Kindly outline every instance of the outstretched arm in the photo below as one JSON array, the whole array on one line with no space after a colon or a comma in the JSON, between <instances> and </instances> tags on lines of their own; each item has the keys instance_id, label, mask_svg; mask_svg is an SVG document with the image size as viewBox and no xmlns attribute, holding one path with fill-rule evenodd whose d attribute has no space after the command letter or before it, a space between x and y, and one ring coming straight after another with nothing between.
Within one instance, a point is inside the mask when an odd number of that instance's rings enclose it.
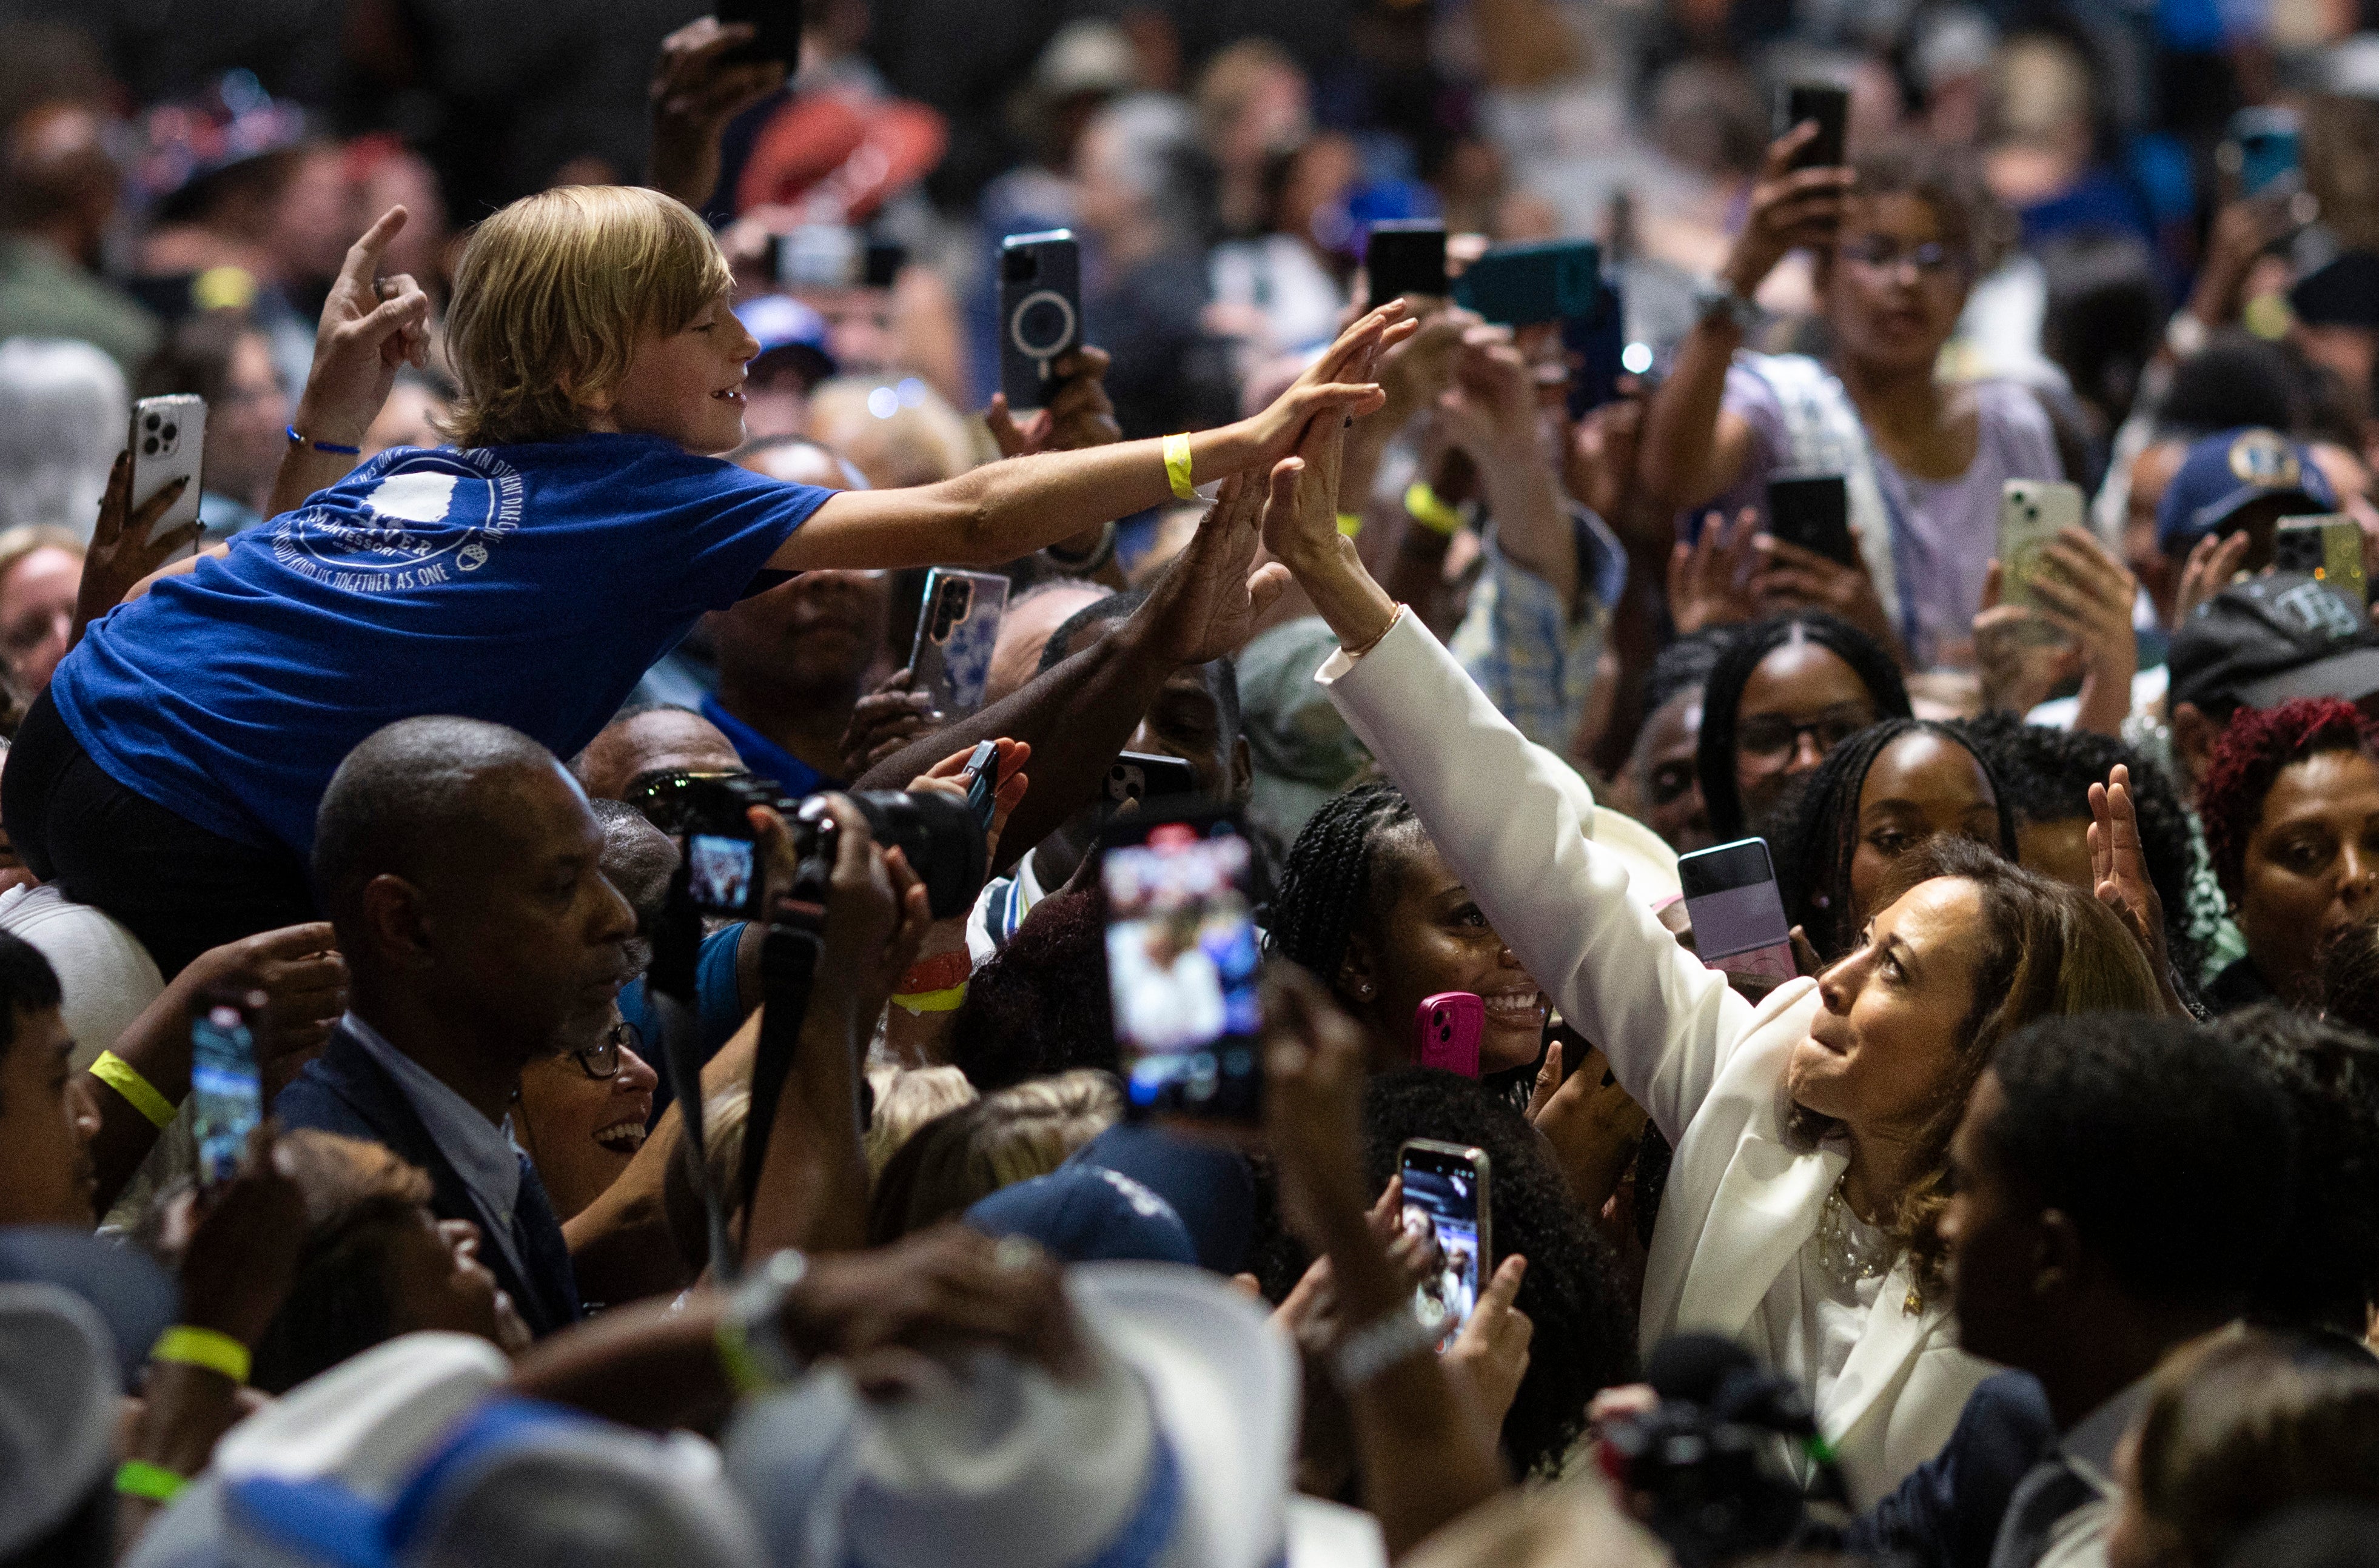
<instances>
[{"instance_id":1,"label":"outstretched arm","mask_svg":"<svg viewBox=\"0 0 2379 1568\"><path fill-rule=\"evenodd\" d=\"M301 504L307 496L338 482L357 464L355 452L323 451L323 447L358 448L389 393L400 364L426 364L430 299L409 274L382 278L379 273L384 249L407 222L406 209L396 205L381 215L349 249L322 310L312 365L291 427L303 440L290 444L276 476L267 514L276 516Z\"/></svg>"},{"instance_id":2,"label":"outstretched arm","mask_svg":"<svg viewBox=\"0 0 2379 1568\"><path fill-rule=\"evenodd\" d=\"M907 489L837 492L767 562L776 570L860 569L943 564L997 565L1169 500L1174 495L1161 440L1145 440L1071 452L1054 452L993 463L940 484ZM1193 484L1266 465L1287 454L1309 420L1368 415L1384 401L1380 388L1366 379L1371 356L1384 343L1399 341L1413 329L1394 301L1359 320L1273 404L1250 419L1188 436Z\"/></svg>"}]
</instances>

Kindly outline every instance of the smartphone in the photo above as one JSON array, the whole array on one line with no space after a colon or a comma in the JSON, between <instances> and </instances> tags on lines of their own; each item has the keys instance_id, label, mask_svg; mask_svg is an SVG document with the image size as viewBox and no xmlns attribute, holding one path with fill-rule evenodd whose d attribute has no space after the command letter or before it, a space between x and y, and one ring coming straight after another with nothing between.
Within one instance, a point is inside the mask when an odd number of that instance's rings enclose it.
<instances>
[{"instance_id":1,"label":"smartphone","mask_svg":"<svg viewBox=\"0 0 2379 1568\"><path fill-rule=\"evenodd\" d=\"M1564 318L1561 329L1564 352L1575 367L1567 395L1568 413L1573 420L1618 399L1618 380L1628 372L1624 303L1619 284L1606 278L1600 283L1594 310L1587 316Z\"/></svg>"},{"instance_id":2,"label":"smartphone","mask_svg":"<svg viewBox=\"0 0 2379 1568\"><path fill-rule=\"evenodd\" d=\"M770 235L766 266L780 288L849 288L862 282L863 247L858 233L840 224L803 224L782 234Z\"/></svg>"},{"instance_id":3,"label":"smartphone","mask_svg":"<svg viewBox=\"0 0 2379 1568\"><path fill-rule=\"evenodd\" d=\"M1812 551L1842 565L1855 567L1860 563L1856 546L1848 529L1846 483L1841 475L1818 475L1772 480L1767 485L1768 530L1777 538Z\"/></svg>"},{"instance_id":4,"label":"smartphone","mask_svg":"<svg viewBox=\"0 0 2379 1568\"><path fill-rule=\"evenodd\" d=\"M1251 1125L1260 1117L1262 1077L1258 983L1260 950L1254 911L1254 854L1244 819L1235 809L1127 816L1101 831L1099 876L1105 905L1105 950L1115 1033L1129 1116Z\"/></svg>"},{"instance_id":5,"label":"smartphone","mask_svg":"<svg viewBox=\"0 0 2379 1568\"><path fill-rule=\"evenodd\" d=\"M192 393L142 398L133 405L127 445L132 453L131 504L135 511L178 477L189 480L180 496L150 530L151 542L198 519L202 482L202 456L207 410L204 399Z\"/></svg>"},{"instance_id":6,"label":"smartphone","mask_svg":"<svg viewBox=\"0 0 2379 1568\"><path fill-rule=\"evenodd\" d=\"M803 0L718 0L711 11L722 24L743 22L755 28L755 39L724 55L724 63L737 65L773 61L782 63L790 75L800 66L803 8Z\"/></svg>"},{"instance_id":7,"label":"smartphone","mask_svg":"<svg viewBox=\"0 0 2379 1568\"><path fill-rule=\"evenodd\" d=\"M1781 137L1804 122L1815 121L1818 127L1815 138L1796 152L1788 167L1794 170L1816 167L1839 167L1846 163L1846 130L1849 103L1848 90L1831 83L1791 83L1781 93L1776 136Z\"/></svg>"},{"instance_id":8,"label":"smartphone","mask_svg":"<svg viewBox=\"0 0 2379 1568\"><path fill-rule=\"evenodd\" d=\"M2216 151L2217 168L2236 180L2240 196L2254 196L2299 177L2301 160L2301 121L2296 110L2268 106L2241 109L2231 119L2225 139Z\"/></svg>"},{"instance_id":9,"label":"smartphone","mask_svg":"<svg viewBox=\"0 0 2379 1568\"><path fill-rule=\"evenodd\" d=\"M1414 1059L1419 1066L1450 1071L1476 1080L1480 1075L1480 1043L1484 1024L1484 1000L1474 993L1448 992L1426 997L1417 1007L1415 1026L1417 1046Z\"/></svg>"},{"instance_id":10,"label":"smartphone","mask_svg":"<svg viewBox=\"0 0 2379 1568\"><path fill-rule=\"evenodd\" d=\"M1363 260L1369 289L1367 310L1407 295L1443 298L1448 293L1445 229L1436 220L1405 220L1375 223L1368 231Z\"/></svg>"},{"instance_id":11,"label":"smartphone","mask_svg":"<svg viewBox=\"0 0 2379 1568\"><path fill-rule=\"evenodd\" d=\"M253 1018L268 1002L263 993L213 991L202 997L192 1020L191 1119L201 1186L211 1186L229 1178L236 1170L250 1135L264 1115L260 1078L255 1049Z\"/></svg>"},{"instance_id":12,"label":"smartphone","mask_svg":"<svg viewBox=\"0 0 2379 1568\"><path fill-rule=\"evenodd\" d=\"M2326 584L2349 601L2359 618L2369 609L2369 594L2363 561L2363 536L2353 518L2341 514L2283 518L2274 534L2273 564L2277 571L2302 573Z\"/></svg>"},{"instance_id":13,"label":"smartphone","mask_svg":"<svg viewBox=\"0 0 2379 1568\"><path fill-rule=\"evenodd\" d=\"M908 247L896 241L870 237L864 245L860 281L863 286L874 289L888 289L894 286L900 271L908 260Z\"/></svg>"},{"instance_id":14,"label":"smartphone","mask_svg":"<svg viewBox=\"0 0 2379 1568\"><path fill-rule=\"evenodd\" d=\"M2063 528L2082 526L2084 502L2080 488L2069 483L2011 479L2004 482L1998 523L1997 553L2002 571L2001 602L2034 610L2047 606L2033 585L2044 573L2055 573L2056 567L2042 552ZM2061 641L2064 634L2045 622L2034 621L2031 636Z\"/></svg>"},{"instance_id":15,"label":"smartphone","mask_svg":"<svg viewBox=\"0 0 2379 1568\"><path fill-rule=\"evenodd\" d=\"M1106 808L1109 812L1125 803L1198 796L1201 792L1194 766L1185 760L1168 755L1126 751L1109 769L1105 789Z\"/></svg>"},{"instance_id":16,"label":"smartphone","mask_svg":"<svg viewBox=\"0 0 2379 1568\"><path fill-rule=\"evenodd\" d=\"M1081 344L1079 246L1071 231L1061 229L1010 236L1003 241L1000 264L1001 386L1011 410L1045 407L1055 383L1053 364Z\"/></svg>"},{"instance_id":17,"label":"smartphone","mask_svg":"<svg viewBox=\"0 0 2379 1568\"><path fill-rule=\"evenodd\" d=\"M1754 974L1781 982L1793 977L1795 971L1788 924L1766 840L1756 836L1680 856L1676 864L1698 953L1706 966L1731 973Z\"/></svg>"},{"instance_id":18,"label":"smartphone","mask_svg":"<svg viewBox=\"0 0 2379 1568\"><path fill-rule=\"evenodd\" d=\"M967 793L967 805L985 833L991 830L996 812L996 799L998 789L998 747L996 739L978 742L965 766L974 774Z\"/></svg>"},{"instance_id":19,"label":"smartphone","mask_svg":"<svg viewBox=\"0 0 2379 1568\"><path fill-rule=\"evenodd\" d=\"M945 720L969 716L981 707L992 657L1009 590L1008 579L1001 575L936 567L928 572L909 668L913 674L912 690L931 693L937 715Z\"/></svg>"},{"instance_id":20,"label":"smartphone","mask_svg":"<svg viewBox=\"0 0 2379 1568\"><path fill-rule=\"evenodd\" d=\"M1451 1343L1473 1313L1491 1267L1490 1212L1491 1163L1485 1150L1431 1140L1407 1140L1398 1150L1398 1171L1402 1179L1404 1224L1414 1234L1425 1225L1433 1233L1443 1262L1439 1275L1419 1286L1414 1309L1425 1324L1443 1326L1441 1347Z\"/></svg>"},{"instance_id":21,"label":"smartphone","mask_svg":"<svg viewBox=\"0 0 2379 1568\"><path fill-rule=\"evenodd\" d=\"M1556 241L1493 246L1466 269L1453 285L1455 301L1492 322L1517 326L1573 318L1590 318L1595 312L1600 280L1600 247L1591 241Z\"/></svg>"}]
</instances>

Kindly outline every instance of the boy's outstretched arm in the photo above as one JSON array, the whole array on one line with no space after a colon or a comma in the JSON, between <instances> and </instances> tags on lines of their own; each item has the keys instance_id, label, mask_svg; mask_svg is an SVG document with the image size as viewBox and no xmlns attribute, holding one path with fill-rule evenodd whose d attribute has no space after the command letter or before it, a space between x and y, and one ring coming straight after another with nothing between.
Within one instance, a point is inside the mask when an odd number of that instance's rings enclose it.
<instances>
[{"instance_id":1,"label":"boy's outstretched arm","mask_svg":"<svg viewBox=\"0 0 2379 1568\"><path fill-rule=\"evenodd\" d=\"M995 566L1168 500L1173 494L1160 440L1144 440L1081 451L1046 453L994 463L940 484L906 489L838 492L776 552L767 564L777 570L898 568L937 564ZM1411 332L1401 304L1394 301L1357 321L1270 406L1250 418L1189 436L1193 482L1202 483L1248 469L1266 470L1294 449L1310 419L1359 416L1379 407L1384 395L1369 378L1376 351Z\"/></svg>"},{"instance_id":2,"label":"boy's outstretched arm","mask_svg":"<svg viewBox=\"0 0 2379 1568\"><path fill-rule=\"evenodd\" d=\"M292 441L276 476L267 514L275 516L299 506L308 495L335 484L356 465L360 444L388 396L400 364L426 364L430 300L411 275L380 276L384 249L406 223L405 207L390 208L349 249L322 310L311 368L290 428L301 439Z\"/></svg>"}]
</instances>

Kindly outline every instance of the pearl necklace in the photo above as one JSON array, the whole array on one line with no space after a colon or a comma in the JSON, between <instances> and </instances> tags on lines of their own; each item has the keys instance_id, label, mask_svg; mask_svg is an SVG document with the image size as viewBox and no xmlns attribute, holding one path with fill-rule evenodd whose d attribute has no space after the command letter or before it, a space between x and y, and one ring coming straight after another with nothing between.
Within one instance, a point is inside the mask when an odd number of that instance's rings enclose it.
<instances>
[{"instance_id":1,"label":"pearl necklace","mask_svg":"<svg viewBox=\"0 0 2379 1568\"><path fill-rule=\"evenodd\" d=\"M1861 1283L1880 1277L1890 1270L1902 1249L1898 1241L1856 1219L1842 1194L1841 1182L1826 1198L1813 1238L1818 1268L1842 1293L1852 1294Z\"/></svg>"}]
</instances>

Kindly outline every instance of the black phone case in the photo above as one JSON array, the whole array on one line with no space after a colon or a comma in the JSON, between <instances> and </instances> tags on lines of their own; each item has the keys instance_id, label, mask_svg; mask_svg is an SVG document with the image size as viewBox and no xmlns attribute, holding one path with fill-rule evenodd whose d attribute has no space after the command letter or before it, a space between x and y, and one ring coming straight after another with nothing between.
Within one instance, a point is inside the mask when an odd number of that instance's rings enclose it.
<instances>
[{"instance_id":1,"label":"black phone case","mask_svg":"<svg viewBox=\"0 0 2379 1568\"><path fill-rule=\"evenodd\" d=\"M1047 235L1013 237L1002 247L999 318L1002 390L1011 410L1045 407L1054 385L1053 365L1081 344L1079 246L1069 232L1053 231Z\"/></svg>"},{"instance_id":2,"label":"black phone case","mask_svg":"<svg viewBox=\"0 0 2379 1568\"><path fill-rule=\"evenodd\" d=\"M1367 310L1407 295L1445 296L1449 292L1445 263L1445 232L1441 224L1396 222L1375 224L1370 231L1365 248L1365 268L1369 289Z\"/></svg>"},{"instance_id":3,"label":"black phone case","mask_svg":"<svg viewBox=\"0 0 2379 1568\"><path fill-rule=\"evenodd\" d=\"M1769 529L1777 538L1812 551L1843 566L1855 567L1859 564L1858 550L1848 530L1846 485L1839 475L1771 481L1768 488Z\"/></svg>"},{"instance_id":4,"label":"black phone case","mask_svg":"<svg viewBox=\"0 0 2379 1568\"><path fill-rule=\"evenodd\" d=\"M1848 94L1844 89L1822 85L1795 85L1787 90L1783 123L1777 128L1780 136L1805 121L1815 120L1819 127L1816 138L1795 154L1790 165L1792 169L1841 166L1845 160Z\"/></svg>"},{"instance_id":5,"label":"black phone case","mask_svg":"<svg viewBox=\"0 0 2379 1568\"><path fill-rule=\"evenodd\" d=\"M800 67L803 19L803 0L719 0L713 12L722 24L743 23L755 28L755 41L731 51L726 57L727 63L739 65L775 61L783 62L789 73Z\"/></svg>"}]
</instances>

